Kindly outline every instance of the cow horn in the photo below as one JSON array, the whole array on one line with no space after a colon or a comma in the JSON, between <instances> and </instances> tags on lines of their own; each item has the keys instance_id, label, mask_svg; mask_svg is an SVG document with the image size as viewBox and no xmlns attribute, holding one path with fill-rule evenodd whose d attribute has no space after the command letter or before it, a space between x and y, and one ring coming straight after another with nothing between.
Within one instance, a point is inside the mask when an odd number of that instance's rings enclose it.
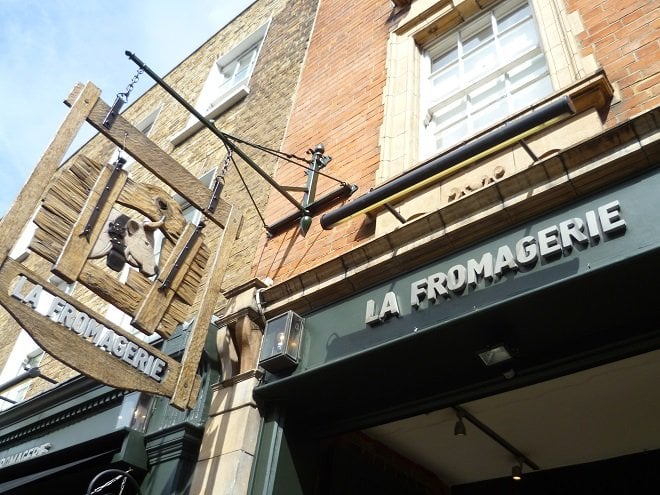
<instances>
[{"instance_id":1,"label":"cow horn","mask_svg":"<svg viewBox=\"0 0 660 495\"><path fill-rule=\"evenodd\" d=\"M154 230L159 228L164 224L165 220L165 216L162 216L160 220L155 222L151 221L148 221L144 222L143 227L144 225L145 230Z\"/></svg>"}]
</instances>

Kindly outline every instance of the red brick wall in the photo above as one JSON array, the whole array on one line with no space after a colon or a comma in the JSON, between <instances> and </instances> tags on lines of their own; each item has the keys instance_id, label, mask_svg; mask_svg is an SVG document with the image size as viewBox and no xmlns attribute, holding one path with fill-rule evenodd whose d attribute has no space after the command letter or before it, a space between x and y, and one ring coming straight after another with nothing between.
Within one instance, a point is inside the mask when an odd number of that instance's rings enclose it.
<instances>
[{"instance_id":1,"label":"red brick wall","mask_svg":"<svg viewBox=\"0 0 660 495\"><path fill-rule=\"evenodd\" d=\"M373 186L380 153L378 141L383 109L382 94L385 77L385 61L391 3L387 0L322 0L284 145L283 150L300 154L322 142L333 160L324 171L338 178L358 184L360 188L355 197L365 193ZM655 0L566 0L568 12L579 11L586 29L577 36L584 56L593 55L619 91L620 100L613 103L606 126L612 126L658 105L660 92L659 2ZM367 217L361 215L328 231L322 231L316 217L308 234L303 239L294 228L271 239L262 238L253 270L257 277L268 276L278 281L291 277L353 248L371 235ZM272 223L293 212L295 208L276 192L272 192L265 220ZM276 177L280 184L302 186L305 182L304 172L294 166L280 163ZM337 186L323 177L319 183L317 197Z\"/></svg>"},{"instance_id":2,"label":"red brick wall","mask_svg":"<svg viewBox=\"0 0 660 495\"><path fill-rule=\"evenodd\" d=\"M586 31L577 36L585 56L593 54L598 62L605 70L610 81L618 88L621 100L613 104L608 120L608 125L614 125L657 106L660 102L660 3L656 0L567 0L568 12L579 10Z\"/></svg>"},{"instance_id":3,"label":"red brick wall","mask_svg":"<svg viewBox=\"0 0 660 495\"><path fill-rule=\"evenodd\" d=\"M289 124L283 150L302 156L309 149L322 142L327 152L333 159L323 172L339 179L358 184L359 189L355 196L363 194L373 187L375 172L379 163L379 135L383 109L382 93L385 80L385 57L389 30L388 19L392 11L390 0L321 0L313 35ZM271 239L262 238L263 248L254 268L257 276L282 280L344 252L361 238L359 230L365 220L363 216L328 231L322 231L316 216L310 230L303 239L294 228ZM275 179L281 184L291 186L304 186L306 181L303 168L281 162ZM272 223L295 211L289 202L273 190L266 213L266 222ZM321 177L318 184L317 198L338 186L337 182Z\"/></svg>"}]
</instances>

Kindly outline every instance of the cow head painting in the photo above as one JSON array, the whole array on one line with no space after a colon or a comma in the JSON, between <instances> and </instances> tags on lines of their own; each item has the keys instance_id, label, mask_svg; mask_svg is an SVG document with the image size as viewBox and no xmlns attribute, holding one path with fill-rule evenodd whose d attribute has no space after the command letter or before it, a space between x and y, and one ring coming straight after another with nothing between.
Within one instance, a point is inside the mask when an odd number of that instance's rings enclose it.
<instances>
[{"instance_id":1,"label":"cow head painting","mask_svg":"<svg viewBox=\"0 0 660 495\"><path fill-rule=\"evenodd\" d=\"M149 221L138 222L117 210L113 209L107 221L107 227L99 236L89 257L93 259L107 257L107 266L116 271L120 271L126 262L139 269L140 272L149 277L159 273L154 251L154 231L162 226L164 222L164 217L157 222Z\"/></svg>"}]
</instances>

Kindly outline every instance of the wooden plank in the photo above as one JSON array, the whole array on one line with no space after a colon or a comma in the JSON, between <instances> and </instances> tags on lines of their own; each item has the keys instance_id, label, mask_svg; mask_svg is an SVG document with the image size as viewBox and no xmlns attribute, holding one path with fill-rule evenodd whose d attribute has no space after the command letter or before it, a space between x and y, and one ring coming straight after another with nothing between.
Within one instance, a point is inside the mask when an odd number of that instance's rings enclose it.
<instances>
[{"instance_id":1,"label":"wooden plank","mask_svg":"<svg viewBox=\"0 0 660 495\"><path fill-rule=\"evenodd\" d=\"M113 167L104 167L101 171L93 188L89 195L81 213L73 227L58 259L51 271L69 283L75 282L78 278L101 232L107 229L106 221L127 179L128 173L120 169L113 184L108 183L113 171ZM94 213L98 215L95 224L87 235L83 232ZM103 193L107 194L105 200L99 205L99 200Z\"/></svg>"},{"instance_id":2,"label":"wooden plank","mask_svg":"<svg viewBox=\"0 0 660 495\"><path fill-rule=\"evenodd\" d=\"M204 238L201 234L188 248L188 254L184 262L177 267L178 272L171 282L170 286L166 288L161 288L161 282L166 279L175 266L178 257L184 250L188 241L194 234L196 228L193 224L188 224L164 264L157 281L151 286L146 296L137 310L131 324L148 334L152 334L156 330L159 323L166 311L184 277L203 242ZM160 335L167 339L172 335Z\"/></svg>"},{"instance_id":3,"label":"wooden plank","mask_svg":"<svg viewBox=\"0 0 660 495\"><path fill-rule=\"evenodd\" d=\"M231 208L227 202L220 198L215 213L205 211L210 202L212 191L205 186L185 168L143 134L120 115L115 121L111 129L106 129L102 124L109 111L110 107L102 100L98 100L89 113L87 121L95 128L118 146L122 147L141 164L161 180L170 186L196 208L204 212L207 218L223 228L226 224ZM69 99L65 103L70 104Z\"/></svg>"},{"instance_id":4,"label":"wooden plank","mask_svg":"<svg viewBox=\"0 0 660 495\"><path fill-rule=\"evenodd\" d=\"M0 221L0 266L4 263L14 243L20 236L21 232L30 219L38 204L80 128L100 96L100 90L90 82L83 87L78 84L68 99L71 108L50 144L46 149L26 183L7 213Z\"/></svg>"},{"instance_id":5,"label":"wooden plank","mask_svg":"<svg viewBox=\"0 0 660 495\"><path fill-rule=\"evenodd\" d=\"M182 369L174 393L170 402L173 406L181 409L194 407L198 392L196 374L211 320L221 290L221 286L230 257L232 247L236 238L242 215L236 207L232 207L226 226L222 234L211 265L207 270L207 278L198 313L194 322L182 361Z\"/></svg>"},{"instance_id":6,"label":"wooden plank","mask_svg":"<svg viewBox=\"0 0 660 495\"><path fill-rule=\"evenodd\" d=\"M178 239L187 223L180 206L163 188L150 184L146 184L135 182L129 177L117 201L120 204L134 210L138 211L153 221L157 221L165 217L164 223L161 229L167 239L173 240Z\"/></svg>"},{"instance_id":7,"label":"wooden plank","mask_svg":"<svg viewBox=\"0 0 660 495\"><path fill-rule=\"evenodd\" d=\"M46 352L83 374L110 386L131 390L136 390L171 397L181 368L180 363L112 323L91 309L85 308L77 301L16 261L8 259L0 270L0 288L0 303ZM38 313L26 304L11 296L9 289L21 274L34 284L41 285L46 291L71 305L74 310L81 311L108 330L99 330L98 336L110 331L114 333L112 347L120 345L117 341L118 336L123 337L125 343L137 346L165 363L165 373L160 382L148 376L130 363L130 357L137 359L138 350L135 346L132 354L124 359L102 348L89 337L85 337L76 331L45 316Z\"/></svg>"},{"instance_id":8,"label":"wooden plank","mask_svg":"<svg viewBox=\"0 0 660 495\"><path fill-rule=\"evenodd\" d=\"M84 266L78 278L79 282L110 304L116 307L122 311L129 314L133 314L143 298L142 293L129 287L107 273L102 269L88 261Z\"/></svg>"}]
</instances>

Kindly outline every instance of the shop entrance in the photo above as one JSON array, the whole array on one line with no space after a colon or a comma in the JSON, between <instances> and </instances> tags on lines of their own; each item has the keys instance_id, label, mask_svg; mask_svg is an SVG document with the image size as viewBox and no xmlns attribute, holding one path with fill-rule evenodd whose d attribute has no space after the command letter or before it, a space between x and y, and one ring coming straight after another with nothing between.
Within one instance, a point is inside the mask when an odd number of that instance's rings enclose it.
<instances>
[{"instance_id":1,"label":"shop entrance","mask_svg":"<svg viewBox=\"0 0 660 495\"><path fill-rule=\"evenodd\" d=\"M455 426L458 419L455 409L449 408L367 429L362 433L404 457L408 462L432 473L447 484L451 494L460 495L503 493L557 494L572 493L655 493L660 482L660 421L660 396L657 392L657 384L660 377L660 351L654 351L519 389L462 404L463 408L540 467L536 471L523 463L521 481L512 480L512 468L518 464L516 457L481 429L464 419L465 436L455 435Z\"/></svg>"}]
</instances>

